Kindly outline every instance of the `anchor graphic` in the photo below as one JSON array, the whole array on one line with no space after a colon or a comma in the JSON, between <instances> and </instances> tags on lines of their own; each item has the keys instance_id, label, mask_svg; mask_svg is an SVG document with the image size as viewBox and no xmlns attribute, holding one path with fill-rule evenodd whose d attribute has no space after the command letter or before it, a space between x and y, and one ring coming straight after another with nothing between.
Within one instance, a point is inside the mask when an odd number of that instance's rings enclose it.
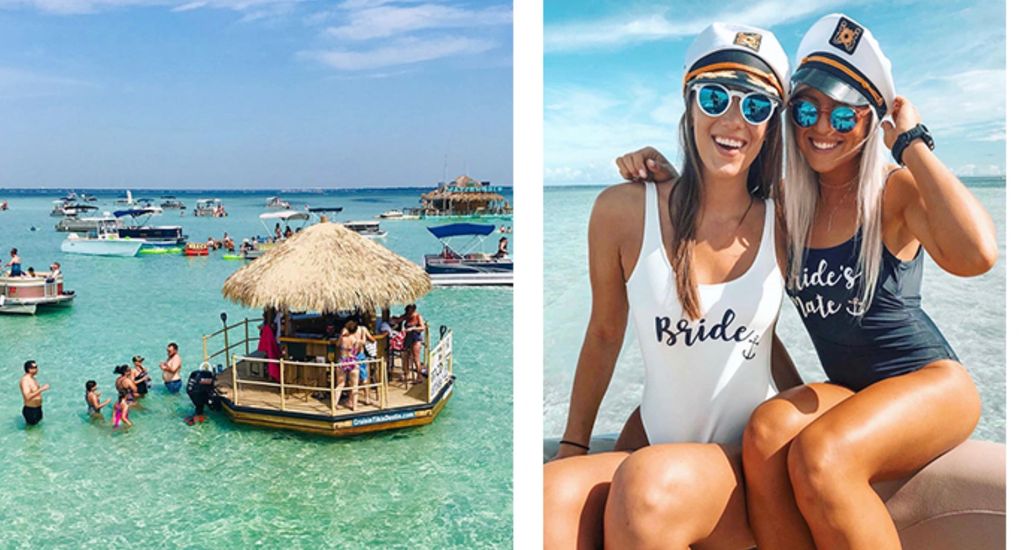
<instances>
[{"instance_id":1,"label":"anchor graphic","mask_svg":"<svg viewBox=\"0 0 1023 550\"><path fill-rule=\"evenodd\" d=\"M749 340L750 348L742 352L743 357L748 360L753 359L756 355L756 349L760 341L759 336L756 336Z\"/></svg>"}]
</instances>

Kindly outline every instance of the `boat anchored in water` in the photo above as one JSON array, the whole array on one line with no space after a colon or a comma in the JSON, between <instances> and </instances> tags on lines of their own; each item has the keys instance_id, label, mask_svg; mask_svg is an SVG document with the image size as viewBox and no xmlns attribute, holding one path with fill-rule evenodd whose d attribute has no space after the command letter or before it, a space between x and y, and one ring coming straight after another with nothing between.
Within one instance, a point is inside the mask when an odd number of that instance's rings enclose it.
<instances>
[{"instance_id":1,"label":"boat anchored in water","mask_svg":"<svg viewBox=\"0 0 1023 550\"><path fill-rule=\"evenodd\" d=\"M132 238L123 238L118 235L117 229L108 224L101 222L97 231L93 231L86 234L70 233L61 245L61 250L66 253L106 256L135 257L146 241L142 239Z\"/></svg>"},{"instance_id":2,"label":"boat anchored in water","mask_svg":"<svg viewBox=\"0 0 1023 550\"><path fill-rule=\"evenodd\" d=\"M130 217L134 222L117 230L118 237L140 239L145 241L145 247L179 247L185 244L187 236L183 234L182 226L154 226L146 225L152 216L162 213L162 209L155 207L142 208L114 211L115 218L123 218Z\"/></svg>"},{"instance_id":3,"label":"boat anchored in water","mask_svg":"<svg viewBox=\"0 0 1023 550\"><path fill-rule=\"evenodd\" d=\"M347 221L342 224L345 227L364 237L374 239L381 239L386 237L388 233L380 229L380 222L374 221Z\"/></svg>"},{"instance_id":4,"label":"boat anchored in water","mask_svg":"<svg viewBox=\"0 0 1023 550\"><path fill-rule=\"evenodd\" d=\"M183 202L179 200L173 195L164 195L160 197L161 198L160 207L164 209L177 209L182 210L186 208Z\"/></svg>"},{"instance_id":5,"label":"boat anchored in water","mask_svg":"<svg viewBox=\"0 0 1023 550\"><path fill-rule=\"evenodd\" d=\"M377 218L387 220L416 220L420 219L420 215L412 214L408 209L402 210L396 209L392 209L377 215Z\"/></svg>"},{"instance_id":6,"label":"boat anchored in water","mask_svg":"<svg viewBox=\"0 0 1023 550\"><path fill-rule=\"evenodd\" d=\"M423 383L411 385L391 379L391 370L405 369L402 353L392 353L386 334L373 334L376 358L341 357L336 345L342 322L357 311L367 314L395 304L410 304L430 291L430 281L421 268L376 243L358 237L335 222L316 224L280 244L266 255L231 275L222 288L224 296L251 308L278 307L287 313L280 349L260 338L261 319L247 319L228 326L226 314L220 314L224 329L202 337L203 376L215 376L216 402L233 422L272 428L302 431L331 436L345 436L429 424L438 416L453 394L453 332L443 327L435 335L427 322L423 334ZM276 356L269 359L265 350L269 350Z\"/></svg>"},{"instance_id":7,"label":"boat anchored in water","mask_svg":"<svg viewBox=\"0 0 1023 550\"><path fill-rule=\"evenodd\" d=\"M281 199L280 197L274 196L266 199L265 206L267 209L278 210L290 210L292 205L288 202Z\"/></svg>"},{"instance_id":8,"label":"boat anchored in water","mask_svg":"<svg viewBox=\"0 0 1023 550\"><path fill-rule=\"evenodd\" d=\"M211 199L201 199L197 201L194 213L195 217L226 217L227 213L219 199L215 198Z\"/></svg>"},{"instance_id":9,"label":"boat anchored in water","mask_svg":"<svg viewBox=\"0 0 1023 550\"><path fill-rule=\"evenodd\" d=\"M495 231L493 225L461 223L427 228L443 245L441 253L424 255L424 268L429 275L434 286L509 286L513 284L513 259L507 255L500 256L483 253L480 249L486 237ZM464 243L459 251L452 247L452 240L468 237L468 242Z\"/></svg>"},{"instance_id":10,"label":"boat anchored in water","mask_svg":"<svg viewBox=\"0 0 1023 550\"><path fill-rule=\"evenodd\" d=\"M36 314L39 307L45 309L70 306L76 293L64 289L64 282L61 274L54 278L35 276L37 277L24 276L12 277L0 276L0 314L13 314L32 315Z\"/></svg>"},{"instance_id":11,"label":"boat anchored in water","mask_svg":"<svg viewBox=\"0 0 1023 550\"><path fill-rule=\"evenodd\" d=\"M275 230L270 227L271 223L278 225L283 222L288 228L292 222L300 222L302 223L292 230L295 232L299 231L303 228L310 218L310 214L307 212L289 210L285 211L263 213L259 217L261 223L267 231L268 236L268 241L255 243L249 242L247 247L243 241L241 252L245 260L253 260L263 255L275 245L274 241L278 238Z\"/></svg>"}]
</instances>

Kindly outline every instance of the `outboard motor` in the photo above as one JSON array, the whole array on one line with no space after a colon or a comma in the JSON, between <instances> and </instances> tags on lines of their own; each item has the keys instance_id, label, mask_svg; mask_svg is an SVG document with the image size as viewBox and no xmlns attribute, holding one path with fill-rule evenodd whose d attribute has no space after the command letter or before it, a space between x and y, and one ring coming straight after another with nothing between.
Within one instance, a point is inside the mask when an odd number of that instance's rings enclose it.
<instances>
[{"instance_id":1,"label":"outboard motor","mask_svg":"<svg viewBox=\"0 0 1023 550\"><path fill-rule=\"evenodd\" d=\"M191 372L186 385L186 392L195 407L194 417L202 417L206 406L214 406L215 396L214 388L215 376L212 371L199 369Z\"/></svg>"}]
</instances>

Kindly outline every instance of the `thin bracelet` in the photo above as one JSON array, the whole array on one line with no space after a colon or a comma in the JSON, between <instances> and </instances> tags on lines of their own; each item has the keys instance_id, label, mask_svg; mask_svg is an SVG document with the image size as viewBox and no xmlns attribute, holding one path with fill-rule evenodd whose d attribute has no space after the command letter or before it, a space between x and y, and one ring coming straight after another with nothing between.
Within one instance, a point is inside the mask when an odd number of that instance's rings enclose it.
<instances>
[{"instance_id":1,"label":"thin bracelet","mask_svg":"<svg viewBox=\"0 0 1023 550\"><path fill-rule=\"evenodd\" d=\"M590 450L588 446L582 444L567 440L562 439L559 443L561 445L568 445L583 449L586 451Z\"/></svg>"}]
</instances>

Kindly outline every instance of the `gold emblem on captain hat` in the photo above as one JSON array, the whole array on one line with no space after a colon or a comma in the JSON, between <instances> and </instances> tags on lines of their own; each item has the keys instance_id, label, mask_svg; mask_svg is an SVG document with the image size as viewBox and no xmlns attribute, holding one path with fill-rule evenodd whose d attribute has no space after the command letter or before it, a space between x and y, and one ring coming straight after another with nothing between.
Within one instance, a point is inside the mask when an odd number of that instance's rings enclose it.
<instances>
[{"instance_id":1,"label":"gold emblem on captain hat","mask_svg":"<svg viewBox=\"0 0 1023 550\"><path fill-rule=\"evenodd\" d=\"M863 33L863 28L855 23L843 17L842 17L839 22L834 33L829 42L833 46L843 50L849 54L853 54Z\"/></svg>"},{"instance_id":2,"label":"gold emblem on captain hat","mask_svg":"<svg viewBox=\"0 0 1023 550\"><path fill-rule=\"evenodd\" d=\"M739 45L747 47L755 51L759 51L762 38L762 35L758 33L748 32L738 32L735 37L734 42L735 45Z\"/></svg>"}]
</instances>

